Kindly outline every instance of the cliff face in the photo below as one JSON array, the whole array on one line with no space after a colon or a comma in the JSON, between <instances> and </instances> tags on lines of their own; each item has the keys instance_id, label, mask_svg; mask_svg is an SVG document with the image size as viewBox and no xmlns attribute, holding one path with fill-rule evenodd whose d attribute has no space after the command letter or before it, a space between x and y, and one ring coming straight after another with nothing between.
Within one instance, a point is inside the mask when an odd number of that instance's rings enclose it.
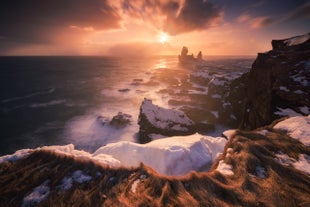
<instances>
[{"instance_id":1,"label":"cliff face","mask_svg":"<svg viewBox=\"0 0 310 207\"><path fill-rule=\"evenodd\" d=\"M254 129L269 124L274 120L282 116L285 116L293 113L305 115L309 114L310 100L309 102L310 84L310 34L305 35L282 40L273 40L272 42L273 50L268 52L259 54L252 66L252 68L248 75L248 80L246 88L246 98L245 102L244 115L241 126L242 129Z\"/></svg>"}]
</instances>

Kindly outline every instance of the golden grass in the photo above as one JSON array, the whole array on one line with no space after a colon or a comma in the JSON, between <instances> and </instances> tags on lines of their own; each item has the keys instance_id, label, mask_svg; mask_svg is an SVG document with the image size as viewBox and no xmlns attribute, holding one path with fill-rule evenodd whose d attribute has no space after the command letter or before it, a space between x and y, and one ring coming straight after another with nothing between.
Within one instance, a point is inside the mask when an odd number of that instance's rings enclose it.
<instances>
[{"instance_id":1,"label":"golden grass","mask_svg":"<svg viewBox=\"0 0 310 207\"><path fill-rule=\"evenodd\" d=\"M192 172L182 177L176 177L160 175L147 166L141 165L133 169L123 168L114 169L89 160L84 160L57 154L47 151L37 151L25 158L15 162L5 162L0 165L0 206L21 206L24 197L36 187L40 185L46 180L50 180L49 185L51 192L46 200L42 201L38 206L211 206L281 206L285 207L296 206L310 206L310 176L290 166L281 165L275 158L275 154L282 152L297 160L300 153L310 155L310 148L291 138L284 133L267 127L269 132L266 136L253 132L239 131L228 142L222 155L212 166L210 172ZM59 190L63 177L70 176L75 170L81 170L92 177L91 181L81 184L74 182L72 187L67 190ZM224 159L226 163L232 165L235 174L231 176L225 176L215 170L220 159ZM257 175L257 167L263 168L263 178ZM138 180L134 193L131 186ZM227 148L232 148L233 152L228 155Z\"/></svg>"}]
</instances>

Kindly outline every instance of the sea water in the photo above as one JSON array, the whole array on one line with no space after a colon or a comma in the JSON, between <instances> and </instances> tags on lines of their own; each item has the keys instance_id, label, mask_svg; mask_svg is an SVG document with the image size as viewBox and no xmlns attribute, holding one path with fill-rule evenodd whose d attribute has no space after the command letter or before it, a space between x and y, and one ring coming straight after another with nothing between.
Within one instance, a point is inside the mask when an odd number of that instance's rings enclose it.
<instances>
[{"instance_id":1,"label":"sea water","mask_svg":"<svg viewBox=\"0 0 310 207\"><path fill-rule=\"evenodd\" d=\"M179 66L177 57L164 57L139 58L93 57L0 57L0 155L11 153L22 148L34 148L46 145L60 145L72 143L79 149L93 151L99 147L108 143L124 140L136 142L136 135L139 129L138 123L139 107L144 98L152 99L155 104L168 108L173 108L169 103L172 93L164 93L164 91L171 90L177 91L179 86L184 85L193 69ZM228 73L237 72L241 73L249 70L253 61L252 57L225 58L207 58L206 64L209 69L224 71ZM104 125L98 121L99 115L110 121L119 111L132 116L131 124L123 128L114 128L108 124ZM191 89L181 94L191 93L196 92ZM198 93L204 93L200 87Z\"/></svg>"}]
</instances>

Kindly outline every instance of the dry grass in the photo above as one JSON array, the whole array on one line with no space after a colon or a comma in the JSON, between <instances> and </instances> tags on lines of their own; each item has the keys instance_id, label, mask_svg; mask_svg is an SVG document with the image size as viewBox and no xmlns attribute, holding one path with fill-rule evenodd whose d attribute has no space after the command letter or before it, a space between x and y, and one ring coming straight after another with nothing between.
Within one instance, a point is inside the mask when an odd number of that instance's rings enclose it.
<instances>
[{"instance_id":1,"label":"dry grass","mask_svg":"<svg viewBox=\"0 0 310 207\"><path fill-rule=\"evenodd\" d=\"M202 173L192 172L182 177L175 177L159 175L150 168L144 165L130 169L123 168L117 169L110 168L88 160L75 159L64 155L55 154L47 151L38 151L23 159L12 163L7 162L0 164L0 206L21 206L24 197L36 187L40 185L46 180L50 180L49 184L51 191L47 199L41 202L38 206L252 206L281 206L285 207L296 206L310 206L310 176L290 166L284 166L276 161L275 154L282 152L293 158L297 159L300 153L310 155L310 149L282 132L270 128L266 128L269 132L266 137L254 132L238 131L236 135L229 140L222 156L212 166L210 172ZM60 190L59 187L64 177L69 176L76 170L81 170L86 174L92 176L92 180L82 184L76 183L68 190ZM227 164L231 164L235 173L231 176L224 176L215 170L220 159L224 159ZM257 166L264 170L262 178L257 173ZM233 148L233 153L227 154L227 148ZM131 188L136 181L135 193Z\"/></svg>"}]
</instances>

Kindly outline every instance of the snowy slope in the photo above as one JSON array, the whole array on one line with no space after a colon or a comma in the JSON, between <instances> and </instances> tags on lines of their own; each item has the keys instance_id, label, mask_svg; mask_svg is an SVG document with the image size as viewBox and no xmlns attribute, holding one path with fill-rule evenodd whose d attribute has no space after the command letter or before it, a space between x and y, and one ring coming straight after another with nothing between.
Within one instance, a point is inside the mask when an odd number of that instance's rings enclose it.
<instances>
[{"instance_id":1,"label":"snowy slope","mask_svg":"<svg viewBox=\"0 0 310 207\"><path fill-rule=\"evenodd\" d=\"M279 129L285 131L293 138L298 140L307 146L310 146L310 115L306 116L300 116L292 117L278 123L274 126L274 128Z\"/></svg>"},{"instance_id":2,"label":"snowy slope","mask_svg":"<svg viewBox=\"0 0 310 207\"><path fill-rule=\"evenodd\" d=\"M112 143L100 148L94 153L94 157L101 154L107 154L120 161L123 166L136 166L141 162L150 166L160 173L171 175L180 175L185 174L192 170L197 170L195 171L203 170L206 166L211 164L223 150L227 140L221 137L216 138L207 136L203 136L199 134L193 134L195 135L174 137L156 140L146 144L139 144L123 141L124 142Z\"/></svg>"},{"instance_id":3,"label":"snowy slope","mask_svg":"<svg viewBox=\"0 0 310 207\"><path fill-rule=\"evenodd\" d=\"M183 175L193 170L199 171L203 170L207 170L207 166L211 165L216 158L223 150L227 140L221 137L216 138L207 136L203 136L199 134L193 134L195 135L172 137L153 141L147 144L139 144L125 141L109 144L100 148L92 154L87 152L74 149L74 145L71 144L63 146L49 146L35 149L38 150L49 150L54 152L76 157L87 159L91 159L110 166L117 167L121 166L132 167L138 166L141 162L152 167L154 170L167 175ZM0 163L6 161L15 161L35 151L32 149L25 149L17 151L15 154L0 157Z\"/></svg>"}]
</instances>

